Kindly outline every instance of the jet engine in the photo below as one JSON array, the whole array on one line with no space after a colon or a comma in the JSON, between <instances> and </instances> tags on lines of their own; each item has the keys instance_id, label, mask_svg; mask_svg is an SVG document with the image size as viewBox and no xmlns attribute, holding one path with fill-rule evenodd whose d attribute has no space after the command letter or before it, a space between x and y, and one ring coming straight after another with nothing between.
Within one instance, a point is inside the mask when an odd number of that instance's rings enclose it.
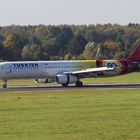
<instances>
[{"instance_id":1,"label":"jet engine","mask_svg":"<svg viewBox=\"0 0 140 140\"><path fill-rule=\"evenodd\" d=\"M64 86L66 86L71 83L76 83L78 80L77 76L73 75L72 75L58 74L56 77L56 82L63 85Z\"/></svg>"},{"instance_id":2,"label":"jet engine","mask_svg":"<svg viewBox=\"0 0 140 140\"><path fill-rule=\"evenodd\" d=\"M55 82L55 79L53 78L47 78L45 79L36 79L34 80L36 84L37 83L51 83Z\"/></svg>"}]
</instances>

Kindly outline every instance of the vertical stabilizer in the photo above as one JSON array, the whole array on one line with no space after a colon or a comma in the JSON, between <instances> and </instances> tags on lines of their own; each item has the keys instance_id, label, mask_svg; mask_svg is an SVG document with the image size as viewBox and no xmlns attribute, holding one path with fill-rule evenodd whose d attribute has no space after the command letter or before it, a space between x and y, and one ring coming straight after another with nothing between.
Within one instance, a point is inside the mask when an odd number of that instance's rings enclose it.
<instances>
[{"instance_id":1,"label":"vertical stabilizer","mask_svg":"<svg viewBox=\"0 0 140 140\"><path fill-rule=\"evenodd\" d=\"M127 59L129 61L140 61L140 45L139 43L138 48L137 46Z\"/></svg>"}]
</instances>

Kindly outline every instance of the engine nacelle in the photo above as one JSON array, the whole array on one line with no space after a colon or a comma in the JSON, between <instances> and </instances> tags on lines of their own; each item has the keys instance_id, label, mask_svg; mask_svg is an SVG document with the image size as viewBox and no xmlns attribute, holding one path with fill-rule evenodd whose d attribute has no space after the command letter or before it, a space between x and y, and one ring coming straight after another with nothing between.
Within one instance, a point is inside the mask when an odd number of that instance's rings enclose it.
<instances>
[{"instance_id":1,"label":"engine nacelle","mask_svg":"<svg viewBox=\"0 0 140 140\"><path fill-rule=\"evenodd\" d=\"M55 82L55 79L53 78L48 78L44 79L35 79L34 81L37 83L51 83Z\"/></svg>"},{"instance_id":2,"label":"engine nacelle","mask_svg":"<svg viewBox=\"0 0 140 140\"><path fill-rule=\"evenodd\" d=\"M71 83L75 83L79 80L78 79L75 75L68 75L62 74L58 74L56 77L56 82L63 85L67 85Z\"/></svg>"}]
</instances>

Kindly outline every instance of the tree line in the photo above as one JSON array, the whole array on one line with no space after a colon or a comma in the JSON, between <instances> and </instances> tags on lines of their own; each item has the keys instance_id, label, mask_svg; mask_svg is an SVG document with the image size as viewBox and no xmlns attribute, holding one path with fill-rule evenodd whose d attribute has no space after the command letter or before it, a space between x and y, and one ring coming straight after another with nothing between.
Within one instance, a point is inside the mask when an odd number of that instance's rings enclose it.
<instances>
[{"instance_id":1,"label":"tree line","mask_svg":"<svg viewBox=\"0 0 140 140\"><path fill-rule=\"evenodd\" d=\"M0 27L0 57L1 61L11 61L16 60L14 61L25 60L60 60L93 59L109 59L126 58L131 51L140 43L140 24L134 24L130 23L130 24L124 26L116 24L108 24L100 25L102 24L92 25L60 25L56 26L50 25L48 26L44 25L30 26L32 25L25 26L21 26L15 25Z\"/></svg>"}]
</instances>

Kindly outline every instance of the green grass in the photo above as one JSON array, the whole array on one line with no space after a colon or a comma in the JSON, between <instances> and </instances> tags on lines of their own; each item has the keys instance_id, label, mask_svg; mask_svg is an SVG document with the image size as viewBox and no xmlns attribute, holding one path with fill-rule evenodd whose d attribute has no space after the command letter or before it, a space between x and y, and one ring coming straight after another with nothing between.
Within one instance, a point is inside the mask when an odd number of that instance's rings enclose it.
<instances>
[{"instance_id":1,"label":"green grass","mask_svg":"<svg viewBox=\"0 0 140 140\"><path fill-rule=\"evenodd\" d=\"M87 83L85 84L90 83L96 84L107 83L139 83L140 81L140 73L133 73L129 74L120 76L113 77L103 78L92 78L82 79L83 83ZM32 80L11 80L9 81L8 82L8 86L33 86L48 85L53 85L57 83L46 83L48 84L44 83L43 84L41 83L37 84ZM2 86L2 84L4 83L0 82L0 86Z\"/></svg>"},{"instance_id":2,"label":"green grass","mask_svg":"<svg viewBox=\"0 0 140 140\"><path fill-rule=\"evenodd\" d=\"M88 90L77 91L74 90L70 91L56 91L36 92L6 93L0 93L0 140L64 140L140 140L140 90Z\"/></svg>"},{"instance_id":3,"label":"green grass","mask_svg":"<svg viewBox=\"0 0 140 140\"><path fill-rule=\"evenodd\" d=\"M138 73L133 73L119 76L113 77L99 78L93 79L95 78L84 79L83 82L86 83L140 83L140 72L136 72Z\"/></svg>"}]
</instances>

